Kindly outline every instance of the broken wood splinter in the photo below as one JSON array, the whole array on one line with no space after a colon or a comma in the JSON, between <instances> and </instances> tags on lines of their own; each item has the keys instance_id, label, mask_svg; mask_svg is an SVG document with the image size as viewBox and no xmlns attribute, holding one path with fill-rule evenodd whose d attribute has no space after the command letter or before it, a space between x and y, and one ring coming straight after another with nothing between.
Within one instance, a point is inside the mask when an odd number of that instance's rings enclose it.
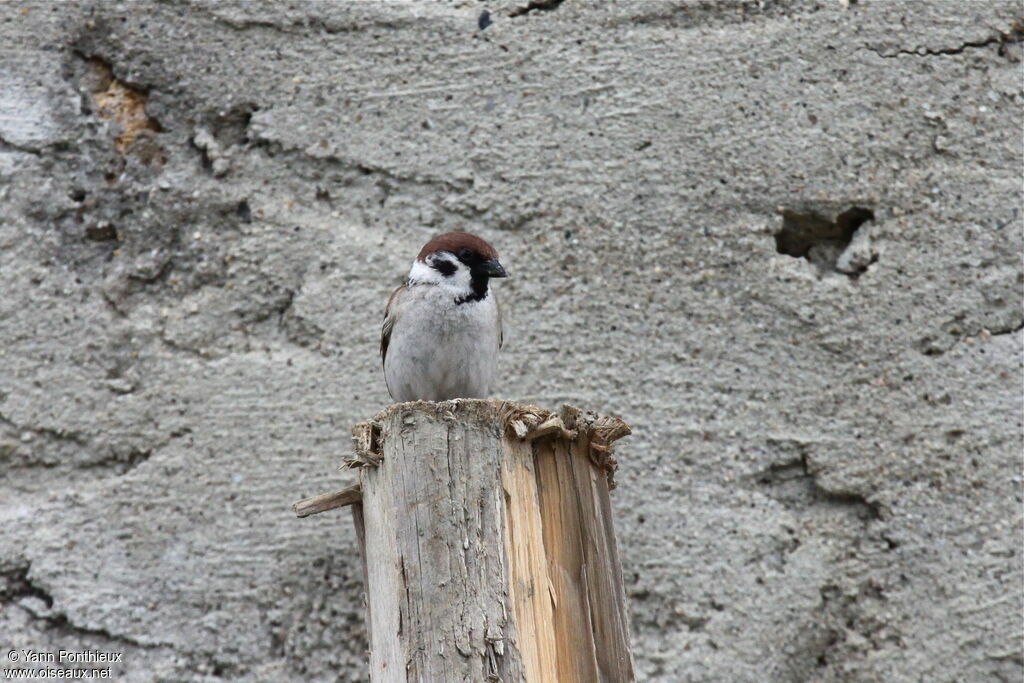
<instances>
[{"instance_id":1,"label":"broken wood splinter","mask_svg":"<svg viewBox=\"0 0 1024 683\"><path fill-rule=\"evenodd\" d=\"M302 518L330 510L348 506L362 502L362 491L361 486L357 484L335 492L324 494L301 500L293 504L293 509L298 518Z\"/></svg>"},{"instance_id":2,"label":"broken wood splinter","mask_svg":"<svg viewBox=\"0 0 1024 683\"><path fill-rule=\"evenodd\" d=\"M378 467L382 459L380 452L380 424L373 421L356 424L352 430L352 435L354 455L345 459L340 469L366 467Z\"/></svg>"},{"instance_id":3,"label":"broken wood splinter","mask_svg":"<svg viewBox=\"0 0 1024 683\"><path fill-rule=\"evenodd\" d=\"M553 415L544 421L531 429L520 438L524 440L531 441L543 437L551 435L556 435L561 438L571 441L576 439L578 435L577 431L567 429L562 419L558 415Z\"/></svg>"}]
</instances>

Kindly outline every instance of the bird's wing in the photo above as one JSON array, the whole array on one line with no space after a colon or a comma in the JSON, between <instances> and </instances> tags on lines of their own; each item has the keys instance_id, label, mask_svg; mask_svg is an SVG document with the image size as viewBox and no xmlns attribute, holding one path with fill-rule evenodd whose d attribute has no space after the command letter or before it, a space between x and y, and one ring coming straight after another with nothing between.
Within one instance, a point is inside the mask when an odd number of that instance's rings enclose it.
<instances>
[{"instance_id":1,"label":"bird's wing","mask_svg":"<svg viewBox=\"0 0 1024 683\"><path fill-rule=\"evenodd\" d=\"M380 352L383 364L386 359L387 352L393 327L398 316L398 300L408 287L405 285L400 285L392 294L389 299L386 307L381 336L380 347Z\"/></svg>"},{"instance_id":2,"label":"bird's wing","mask_svg":"<svg viewBox=\"0 0 1024 683\"><path fill-rule=\"evenodd\" d=\"M392 331L396 320L398 316L399 302L401 296L408 287L405 285L400 285L392 294L389 299L386 307L381 336L380 349L383 367L385 361ZM387 383L387 374L385 371L385 384L389 394L393 396L390 387Z\"/></svg>"}]
</instances>

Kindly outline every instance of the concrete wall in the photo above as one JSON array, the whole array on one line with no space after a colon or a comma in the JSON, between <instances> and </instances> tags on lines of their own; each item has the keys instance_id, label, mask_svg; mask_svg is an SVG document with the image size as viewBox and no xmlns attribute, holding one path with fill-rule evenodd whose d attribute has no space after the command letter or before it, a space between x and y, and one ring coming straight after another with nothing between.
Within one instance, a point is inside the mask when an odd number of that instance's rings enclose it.
<instances>
[{"instance_id":1,"label":"concrete wall","mask_svg":"<svg viewBox=\"0 0 1024 683\"><path fill-rule=\"evenodd\" d=\"M744 0L592 3L573 0L259 4L168 1L151 3L3 3L0 18L0 647L43 651L90 648L123 653L123 680L363 680L365 660L360 568L347 513L295 520L290 502L346 484L334 467L348 448L348 429L388 403L376 348L384 302L428 237L450 228L477 231L495 244L514 277L497 285L508 319L500 395L556 407L564 402L624 417L636 432L619 446L617 520L639 672L644 680L1020 680L1022 675L1021 434L1022 267L1022 7L1016 1Z\"/></svg>"}]
</instances>

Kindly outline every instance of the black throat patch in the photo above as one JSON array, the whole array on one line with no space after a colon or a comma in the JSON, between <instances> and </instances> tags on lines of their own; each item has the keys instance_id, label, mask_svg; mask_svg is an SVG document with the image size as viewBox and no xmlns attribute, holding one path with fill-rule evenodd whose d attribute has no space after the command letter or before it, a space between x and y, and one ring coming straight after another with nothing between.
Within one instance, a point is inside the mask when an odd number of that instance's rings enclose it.
<instances>
[{"instance_id":1,"label":"black throat patch","mask_svg":"<svg viewBox=\"0 0 1024 683\"><path fill-rule=\"evenodd\" d=\"M488 288L489 276L477 273L472 273L470 285L471 287L471 293L465 296L454 299L457 305L483 300L488 295Z\"/></svg>"}]
</instances>

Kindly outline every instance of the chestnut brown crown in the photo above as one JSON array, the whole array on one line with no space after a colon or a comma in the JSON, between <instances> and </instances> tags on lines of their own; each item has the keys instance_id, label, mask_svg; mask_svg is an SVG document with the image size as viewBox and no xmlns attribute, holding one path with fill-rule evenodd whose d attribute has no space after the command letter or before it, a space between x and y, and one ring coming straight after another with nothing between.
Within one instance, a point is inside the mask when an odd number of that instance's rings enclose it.
<instances>
[{"instance_id":1,"label":"chestnut brown crown","mask_svg":"<svg viewBox=\"0 0 1024 683\"><path fill-rule=\"evenodd\" d=\"M421 262L425 262L426 257L433 253L440 251L446 251L456 254L464 248L477 253L484 261L498 260L498 255L496 251L488 242L477 236L469 233L456 231L443 234L431 239L421 250L417 258Z\"/></svg>"}]
</instances>

